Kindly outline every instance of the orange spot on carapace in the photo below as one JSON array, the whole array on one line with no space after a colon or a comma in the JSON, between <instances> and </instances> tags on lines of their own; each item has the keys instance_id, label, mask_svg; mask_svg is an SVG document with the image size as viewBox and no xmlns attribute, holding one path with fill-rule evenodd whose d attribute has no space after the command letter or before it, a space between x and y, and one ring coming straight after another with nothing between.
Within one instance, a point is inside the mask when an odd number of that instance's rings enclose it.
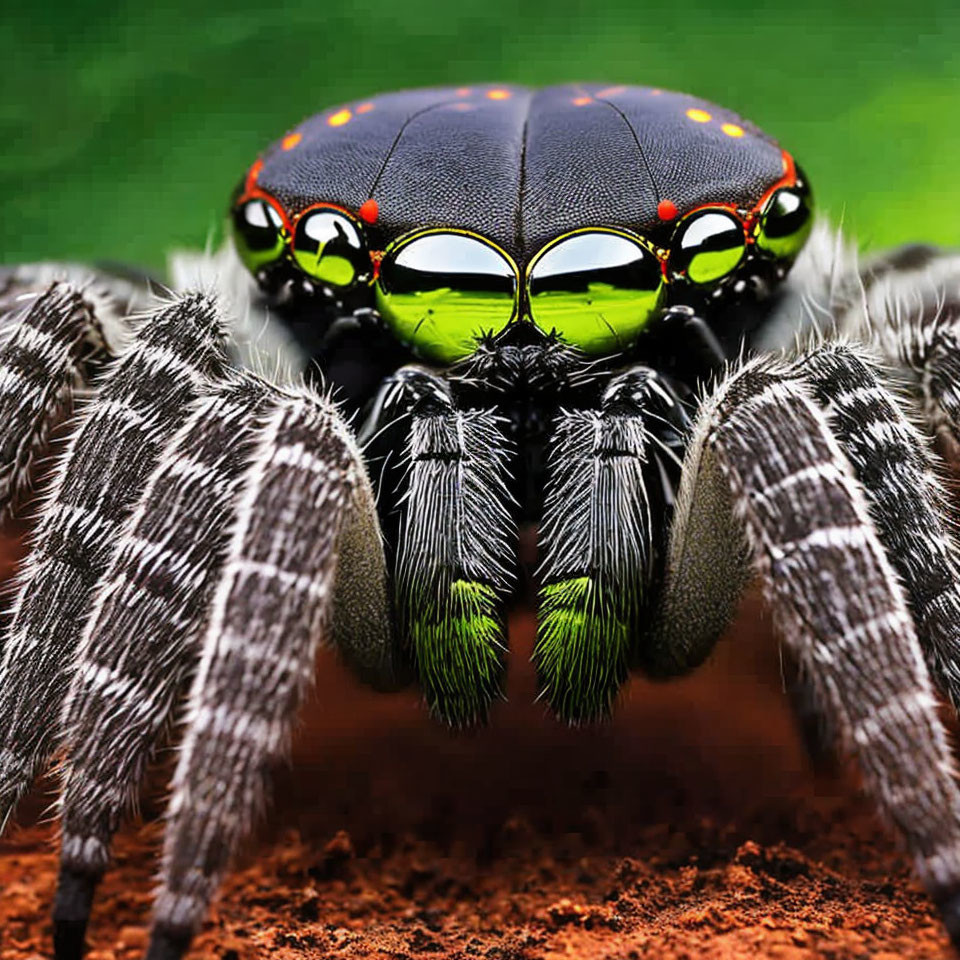
<instances>
[{"instance_id":1,"label":"orange spot on carapace","mask_svg":"<svg viewBox=\"0 0 960 960\"><path fill-rule=\"evenodd\" d=\"M504 100L509 99L512 95L509 90L502 89L497 89L487 90L486 97L491 100Z\"/></svg>"},{"instance_id":2,"label":"orange spot on carapace","mask_svg":"<svg viewBox=\"0 0 960 960\"><path fill-rule=\"evenodd\" d=\"M290 150L297 146L302 141L302 135L298 132L294 132L284 137L281 143L282 149L286 151Z\"/></svg>"},{"instance_id":3,"label":"orange spot on carapace","mask_svg":"<svg viewBox=\"0 0 960 960\"><path fill-rule=\"evenodd\" d=\"M654 88L649 91L651 96L658 96L662 94L662 90L659 88Z\"/></svg>"},{"instance_id":4,"label":"orange spot on carapace","mask_svg":"<svg viewBox=\"0 0 960 960\"><path fill-rule=\"evenodd\" d=\"M361 205L358 212L360 217L366 222L372 224L377 220L379 209L377 201L371 197Z\"/></svg>"},{"instance_id":5,"label":"orange spot on carapace","mask_svg":"<svg viewBox=\"0 0 960 960\"><path fill-rule=\"evenodd\" d=\"M374 109L374 104L370 102L366 102L359 105L356 109L356 114L364 114L369 112Z\"/></svg>"},{"instance_id":6,"label":"orange spot on carapace","mask_svg":"<svg viewBox=\"0 0 960 960\"><path fill-rule=\"evenodd\" d=\"M658 204L657 210L658 216L661 220L668 221L673 219L677 216L678 210L674 202L667 199L663 199Z\"/></svg>"},{"instance_id":7,"label":"orange spot on carapace","mask_svg":"<svg viewBox=\"0 0 960 960\"><path fill-rule=\"evenodd\" d=\"M327 117L327 124L335 128L341 126L347 123L352 119L352 115L349 109L344 108Z\"/></svg>"},{"instance_id":8,"label":"orange spot on carapace","mask_svg":"<svg viewBox=\"0 0 960 960\"><path fill-rule=\"evenodd\" d=\"M456 89L456 94L461 97L465 97L471 95L471 88L467 87L461 87Z\"/></svg>"},{"instance_id":9,"label":"orange spot on carapace","mask_svg":"<svg viewBox=\"0 0 960 960\"><path fill-rule=\"evenodd\" d=\"M624 86L620 85L603 89L596 94L597 97L604 97L615 96L624 93L626 89Z\"/></svg>"},{"instance_id":10,"label":"orange spot on carapace","mask_svg":"<svg viewBox=\"0 0 960 960\"><path fill-rule=\"evenodd\" d=\"M744 134L744 130L739 125L732 123L724 123L721 127L722 131L727 135L734 138L741 138Z\"/></svg>"},{"instance_id":11,"label":"orange spot on carapace","mask_svg":"<svg viewBox=\"0 0 960 960\"><path fill-rule=\"evenodd\" d=\"M577 97L572 100L572 103L577 106L583 106L588 104L592 102L592 98L588 96L580 96L582 97Z\"/></svg>"},{"instance_id":12,"label":"orange spot on carapace","mask_svg":"<svg viewBox=\"0 0 960 960\"><path fill-rule=\"evenodd\" d=\"M700 123L707 123L712 119L711 114L704 110L697 108L691 108L686 111L686 116L693 121Z\"/></svg>"}]
</instances>

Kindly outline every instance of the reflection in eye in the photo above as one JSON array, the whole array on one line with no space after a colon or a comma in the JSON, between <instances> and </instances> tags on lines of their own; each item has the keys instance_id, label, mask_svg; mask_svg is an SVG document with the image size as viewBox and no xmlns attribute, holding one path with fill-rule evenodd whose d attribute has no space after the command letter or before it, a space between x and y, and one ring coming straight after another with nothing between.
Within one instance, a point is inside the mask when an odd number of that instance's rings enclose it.
<instances>
[{"instance_id":1,"label":"reflection in eye","mask_svg":"<svg viewBox=\"0 0 960 960\"><path fill-rule=\"evenodd\" d=\"M795 188L786 187L776 191L768 202L761 217L760 228L756 241L757 246L780 259L793 260L805 244L813 223L813 206L810 192L803 182L799 182Z\"/></svg>"},{"instance_id":2,"label":"reflection in eye","mask_svg":"<svg viewBox=\"0 0 960 960\"><path fill-rule=\"evenodd\" d=\"M685 273L690 280L698 284L715 282L729 275L739 264L745 254L745 241L744 228L738 220L727 212L709 211L692 216L680 225L672 245L670 268L675 273Z\"/></svg>"},{"instance_id":3,"label":"reflection in eye","mask_svg":"<svg viewBox=\"0 0 960 960\"><path fill-rule=\"evenodd\" d=\"M590 230L562 238L549 246L536 257L528 271L527 288L532 319L546 333L554 331L570 344L590 353L616 352L633 341L660 305L663 288L663 279L658 258L635 239L622 234L599 230Z\"/></svg>"},{"instance_id":4,"label":"reflection in eye","mask_svg":"<svg viewBox=\"0 0 960 960\"><path fill-rule=\"evenodd\" d=\"M331 286L342 288L369 281L372 275L372 264L365 240L359 228L347 217L340 213L327 209L318 209L306 213L297 221L293 241L293 256L300 268L309 276Z\"/></svg>"},{"instance_id":5,"label":"reflection in eye","mask_svg":"<svg viewBox=\"0 0 960 960\"><path fill-rule=\"evenodd\" d=\"M247 268L254 273L261 267L275 260L283 253L284 239L282 234L283 222L279 212L264 198L254 198L243 203L232 211L233 232L234 244L241 259Z\"/></svg>"},{"instance_id":6,"label":"reflection in eye","mask_svg":"<svg viewBox=\"0 0 960 960\"><path fill-rule=\"evenodd\" d=\"M376 290L378 308L400 340L410 345L423 355L442 362L451 362L467 355L475 349L478 338L487 332L498 332L510 321L515 311L517 295L516 269L495 247L480 238L451 232L435 232L415 236L388 250L382 262Z\"/></svg>"}]
</instances>

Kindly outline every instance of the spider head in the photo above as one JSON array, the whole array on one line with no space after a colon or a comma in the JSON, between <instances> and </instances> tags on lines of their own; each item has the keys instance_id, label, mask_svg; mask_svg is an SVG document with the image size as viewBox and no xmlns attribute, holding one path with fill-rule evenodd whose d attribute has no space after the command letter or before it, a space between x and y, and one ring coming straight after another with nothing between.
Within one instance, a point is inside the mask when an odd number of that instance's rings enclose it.
<instances>
[{"instance_id":1,"label":"spider head","mask_svg":"<svg viewBox=\"0 0 960 960\"><path fill-rule=\"evenodd\" d=\"M411 91L320 114L274 145L252 166L230 208L235 246L265 294L295 323L323 332L339 316L374 317L399 363L415 357L446 368L504 341L503 332L519 324L544 341L556 340L593 358L618 357L659 361L646 350L682 306L723 327L745 302L762 301L783 277L804 244L812 223L812 198L807 180L789 155L760 131L719 107L647 88L611 88L572 95L563 87L534 94L518 89Z\"/></svg>"}]
</instances>

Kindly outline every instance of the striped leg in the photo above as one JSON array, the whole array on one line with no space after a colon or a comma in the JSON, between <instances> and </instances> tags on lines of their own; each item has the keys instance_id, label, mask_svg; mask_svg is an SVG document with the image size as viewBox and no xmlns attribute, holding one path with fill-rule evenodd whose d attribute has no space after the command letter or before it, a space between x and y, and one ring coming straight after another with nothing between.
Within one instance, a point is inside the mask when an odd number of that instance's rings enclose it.
<instances>
[{"instance_id":1,"label":"striped leg","mask_svg":"<svg viewBox=\"0 0 960 960\"><path fill-rule=\"evenodd\" d=\"M868 505L882 541L904 587L932 675L956 705L960 707L960 581L957 552L944 522L947 508L944 494L934 476L931 460L920 433L908 422L893 394L882 383L880 369L870 353L862 347L825 345L798 361L795 372L809 382L816 400L825 408L832 427L867 494Z\"/></svg>"},{"instance_id":2,"label":"striped leg","mask_svg":"<svg viewBox=\"0 0 960 960\"><path fill-rule=\"evenodd\" d=\"M914 374L924 417L942 451L960 471L960 255L923 248L922 255L890 257L864 272L864 290L854 306L838 317L837 327L848 335L874 343L889 360Z\"/></svg>"},{"instance_id":3,"label":"striped leg","mask_svg":"<svg viewBox=\"0 0 960 960\"><path fill-rule=\"evenodd\" d=\"M640 367L616 378L607 389L599 409L564 412L558 417L549 456L547 493L540 537L545 558L542 564L538 637L534 653L542 689L559 717L573 723L595 720L607 714L628 669L631 651L648 608L657 564L653 544L663 541L676 469L659 434L683 429L679 404L654 372Z\"/></svg>"},{"instance_id":4,"label":"striped leg","mask_svg":"<svg viewBox=\"0 0 960 960\"><path fill-rule=\"evenodd\" d=\"M99 325L92 305L79 288L63 283L50 285L42 294L28 294L10 302L11 326L0 346L0 517L7 517L29 484L32 461L45 446L50 427L70 409L72 388L86 380L88 361L95 350L94 344L99 338Z\"/></svg>"},{"instance_id":5,"label":"striped leg","mask_svg":"<svg viewBox=\"0 0 960 960\"><path fill-rule=\"evenodd\" d=\"M940 906L952 938L960 946L960 794L953 778L952 763L924 659L898 578L874 528L864 493L821 411L802 382L776 361L765 357L749 364L725 381L703 407L698 423L696 446L701 467L707 466L708 493L718 491L722 481L732 496L727 516L719 518L719 530L743 529L777 629L805 671L831 723L858 756L868 790L905 841L921 879ZM690 584L688 572L672 569L668 572L666 608L677 612L676 584ZM685 626L703 643L705 620L693 608ZM697 477L687 473L680 497L697 498ZM685 553L671 552L699 566L696 543ZM715 610L729 602L729 591L719 587L724 597Z\"/></svg>"},{"instance_id":6,"label":"striped leg","mask_svg":"<svg viewBox=\"0 0 960 960\"><path fill-rule=\"evenodd\" d=\"M512 583L515 532L506 483L506 463L510 450L495 412L483 410L457 411L445 380L423 371L414 375L419 398L410 409L407 471L397 549L396 572L398 619L403 637L410 646L422 688L431 711L453 726L465 726L484 720L491 700L500 693L506 643L500 606Z\"/></svg>"},{"instance_id":7,"label":"striped leg","mask_svg":"<svg viewBox=\"0 0 960 960\"><path fill-rule=\"evenodd\" d=\"M127 806L132 802L155 743L172 721L175 704L192 669L211 590L221 566L229 512L249 455L258 413L268 388L254 379L229 380L202 397L159 461L135 510L119 531L117 547L95 594L92 611L79 645L76 671L64 709L63 722L68 751L61 796L61 872L54 912L56 957L60 960L80 956L94 888L108 864L110 841Z\"/></svg>"},{"instance_id":8,"label":"striped leg","mask_svg":"<svg viewBox=\"0 0 960 960\"><path fill-rule=\"evenodd\" d=\"M93 590L106 568L119 526L131 510L166 442L183 422L190 404L208 380L222 375L225 368L220 315L215 305L203 296L192 294L161 309L144 325L130 348L116 364L80 422L61 461L44 505L32 552L21 575L0 665L0 816L5 818L58 743L58 719L69 680L69 671L90 606Z\"/></svg>"},{"instance_id":9,"label":"striped leg","mask_svg":"<svg viewBox=\"0 0 960 960\"><path fill-rule=\"evenodd\" d=\"M334 406L305 392L272 399L256 435L252 458L243 478L222 572L215 589L202 644L202 655L189 697L185 734L174 779L167 826L161 881L148 956L154 960L181 956L200 922L229 859L263 805L269 768L283 753L299 705L313 675L316 648L331 632L339 547L349 515L358 503L370 506L369 485L354 442ZM351 615L359 636L371 637L385 604L382 554L378 573L366 582L362 608ZM389 642L389 624L379 619L380 645Z\"/></svg>"}]
</instances>

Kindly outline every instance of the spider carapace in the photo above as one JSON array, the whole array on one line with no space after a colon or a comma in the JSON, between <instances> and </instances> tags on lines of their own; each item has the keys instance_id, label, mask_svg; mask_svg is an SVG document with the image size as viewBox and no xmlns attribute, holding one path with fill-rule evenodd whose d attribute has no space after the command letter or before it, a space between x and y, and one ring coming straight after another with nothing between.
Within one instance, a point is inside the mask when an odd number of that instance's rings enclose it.
<instances>
[{"instance_id":1,"label":"spider carapace","mask_svg":"<svg viewBox=\"0 0 960 960\"><path fill-rule=\"evenodd\" d=\"M30 465L77 383L93 385L42 505L31 556L19 582L0 662L0 814L6 815L57 750L63 750L62 850L54 929L58 958L79 957L96 885L108 865L111 837L139 787L149 755L174 719L182 730L149 951L152 959L181 957L265 795L269 762L281 756L313 669L315 646L328 637L363 679L382 688L417 682L432 713L454 726L481 722L502 690L507 646L503 609L515 591L519 524L539 526L538 631L534 654L544 700L567 723L606 716L631 668L664 678L694 669L712 650L752 572L760 580L779 635L799 664L811 700L862 763L867 788L901 835L955 942L960 942L960 800L934 690L960 701L960 570L934 456L916 421L953 457L960 448L960 259L929 247L909 247L859 267L843 240L813 221L810 185L788 152L744 119L700 99L651 88L584 86L541 89L495 86L398 92L325 111L292 129L249 168L231 199L232 244L217 258L194 258L205 282L158 305L125 279L39 264L3 274L7 334L0 344L0 501L8 508L29 485Z\"/></svg>"}]
</instances>

